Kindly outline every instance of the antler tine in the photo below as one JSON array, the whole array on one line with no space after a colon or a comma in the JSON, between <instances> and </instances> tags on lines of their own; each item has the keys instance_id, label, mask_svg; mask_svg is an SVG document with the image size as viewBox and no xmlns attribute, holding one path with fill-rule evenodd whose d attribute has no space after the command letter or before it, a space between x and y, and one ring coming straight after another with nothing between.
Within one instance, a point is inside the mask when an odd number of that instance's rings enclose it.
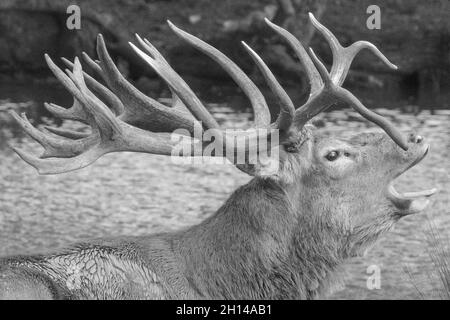
<instances>
[{"instance_id":1,"label":"antler tine","mask_svg":"<svg viewBox=\"0 0 450 320\"><path fill-rule=\"evenodd\" d=\"M171 29L181 38L197 49L206 54L222 67L232 78L235 82L243 91L250 101L253 107L255 122L255 127L260 128L267 128L270 124L270 113L264 97L257 87L243 71L232 61L226 56L218 50L200 39L176 27L172 22L167 21Z\"/></svg>"},{"instance_id":2,"label":"antler tine","mask_svg":"<svg viewBox=\"0 0 450 320\"><path fill-rule=\"evenodd\" d=\"M309 98L310 98L319 91L323 83L321 78L313 63L307 53L303 46L297 38L285 29L275 24L266 18L265 19L266 24L283 38L285 39L296 54L300 61L306 71L311 86Z\"/></svg>"},{"instance_id":3,"label":"antler tine","mask_svg":"<svg viewBox=\"0 0 450 320\"><path fill-rule=\"evenodd\" d=\"M115 93L124 104L128 106L127 111L141 111L145 108L163 108L164 106L155 100L145 95L128 82L121 74L109 55L102 35L100 33L97 38L97 53L100 59L100 65L102 73L108 85Z\"/></svg>"},{"instance_id":4,"label":"antler tine","mask_svg":"<svg viewBox=\"0 0 450 320\"><path fill-rule=\"evenodd\" d=\"M84 138L90 136L90 133L74 131L55 127L45 126L44 127L45 129L50 132L61 137L64 137L70 139L76 140Z\"/></svg>"},{"instance_id":5,"label":"antler tine","mask_svg":"<svg viewBox=\"0 0 450 320\"><path fill-rule=\"evenodd\" d=\"M10 111L10 113L17 122L28 135L41 145L43 146L44 150L43 155L42 153L41 158L58 157L65 158L72 157L81 153L84 149L86 141L90 142L91 139L80 141L82 140L78 140L74 141L62 139L58 139L39 130L32 125L24 113L22 113L20 117L15 111Z\"/></svg>"},{"instance_id":6,"label":"antler tine","mask_svg":"<svg viewBox=\"0 0 450 320\"><path fill-rule=\"evenodd\" d=\"M268 67L256 52L249 47L243 40L242 43L244 47L260 70L273 93L277 99L278 103L280 107L280 112L275 126L281 130L286 131L290 128L294 115L295 109L294 105L292 101L286 92L279 83L273 74Z\"/></svg>"},{"instance_id":7,"label":"antler tine","mask_svg":"<svg viewBox=\"0 0 450 320\"><path fill-rule=\"evenodd\" d=\"M42 159L34 156L27 152L13 146L10 146L23 160L32 166L41 174L56 174L73 171L79 169L83 168L94 162L104 154L98 149L91 149L86 152L74 157L70 158L58 158Z\"/></svg>"},{"instance_id":8,"label":"antler tine","mask_svg":"<svg viewBox=\"0 0 450 320\"><path fill-rule=\"evenodd\" d=\"M45 108L55 116L62 119L67 119L71 120L80 121L84 123L88 123L87 122L86 116L79 101L74 96L74 101L71 107L67 109L56 104L52 103L48 103L44 102L44 104Z\"/></svg>"},{"instance_id":9,"label":"antler tine","mask_svg":"<svg viewBox=\"0 0 450 320\"><path fill-rule=\"evenodd\" d=\"M390 62L380 51L375 45L367 41L358 41L347 47L343 47L333 33L319 22L312 13L309 13L309 18L316 29L322 34L329 44L332 51L333 59L333 64L330 72L332 81L338 85L342 85L345 80L351 64L356 55L363 49L368 49L384 62L389 67L393 69L397 69L397 66Z\"/></svg>"},{"instance_id":10,"label":"antler tine","mask_svg":"<svg viewBox=\"0 0 450 320\"><path fill-rule=\"evenodd\" d=\"M106 101L109 104L116 115L121 115L125 109L120 99L107 88L100 83L85 72L83 72L84 78L89 87L90 87ZM68 66L72 68L75 67L73 63L64 57L60 59Z\"/></svg>"},{"instance_id":11,"label":"antler tine","mask_svg":"<svg viewBox=\"0 0 450 320\"><path fill-rule=\"evenodd\" d=\"M395 127L395 126L386 119L368 109L350 92L334 83L330 75L321 61L317 57L312 49L310 49L312 60L321 76L324 84L320 92L304 105L296 111L294 122L299 130L301 129L307 121L330 106L339 103L349 105L365 118L381 127L402 149L407 150L408 147L404 137Z\"/></svg>"},{"instance_id":12,"label":"antler tine","mask_svg":"<svg viewBox=\"0 0 450 320\"><path fill-rule=\"evenodd\" d=\"M54 75L71 94L80 100L81 98L81 94L75 85L65 73L54 63L48 54L44 55L47 64Z\"/></svg>"},{"instance_id":13,"label":"antler tine","mask_svg":"<svg viewBox=\"0 0 450 320\"><path fill-rule=\"evenodd\" d=\"M193 134L196 123L191 119L186 117L177 110L167 107L153 99L145 95L131 84L122 76L109 55L104 42L103 38L100 34L97 38L97 50L100 61L100 66L106 80L108 86L118 97L122 102L125 107L125 112L120 118L122 121L146 130L154 132L170 132L180 128L186 129Z\"/></svg>"},{"instance_id":14,"label":"antler tine","mask_svg":"<svg viewBox=\"0 0 450 320\"><path fill-rule=\"evenodd\" d=\"M296 110L294 118L294 124L299 132L307 122L315 116L329 107L333 104L338 102L332 98L332 97L336 88L333 84L329 75L325 67L321 61L317 58L313 50L310 48L311 55L313 59L312 60L316 67L317 72L321 77L323 84L319 91L314 94L303 106Z\"/></svg>"},{"instance_id":15,"label":"antler tine","mask_svg":"<svg viewBox=\"0 0 450 320\"><path fill-rule=\"evenodd\" d=\"M98 98L89 90L84 80L83 73L79 59L75 56L73 71L66 70L69 76L73 81L79 89L83 97L82 101L86 109L91 115L95 122L91 123L91 126L97 125L101 133L106 133L112 137L121 133L121 129L114 115L108 107Z\"/></svg>"},{"instance_id":16,"label":"antler tine","mask_svg":"<svg viewBox=\"0 0 450 320\"><path fill-rule=\"evenodd\" d=\"M100 61L94 61L86 52L82 52L82 56L83 60L87 63L90 68L106 82L107 82L105 75L100 65Z\"/></svg>"},{"instance_id":17,"label":"antler tine","mask_svg":"<svg viewBox=\"0 0 450 320\"><path fill-rule=\"evenodd\" d=\"M55 76L61 83L72 95L74 99L73 105L68 109L59 106L55 104L50 104L44 103L45 107L52 113L57 116L64 119L68 119L80 121L86 123L88 122L88 118L85 112L80 104L81 94L74 84L70 79L51 59L48 54L45 54L45 59L50 69Z\"/></svg>"},{"instance_id":18,"label":"antler tine","mask_svg":"<svg viewBox=\"0 0 450 320\"><path fill-rule=\"evenodd\" d=\"M144 41L136 33L136 37L139 43L151 56L145 53L131 42L129 43L133 50L159 74L189 109L192 114L205 125L206 128L220 128L216 121L203 105L196 95L189 87L185 81L174 71L158 51L148 40Z\"/></svg>"}]
</instances>

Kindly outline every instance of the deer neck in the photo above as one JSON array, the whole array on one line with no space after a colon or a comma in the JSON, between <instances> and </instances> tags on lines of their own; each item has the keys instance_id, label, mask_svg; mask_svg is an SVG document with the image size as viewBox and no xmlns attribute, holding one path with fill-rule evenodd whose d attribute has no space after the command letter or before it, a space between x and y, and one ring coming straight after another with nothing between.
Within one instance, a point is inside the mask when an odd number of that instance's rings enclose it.
<instances>
[{"instance_id":1,"label":"deer neck","mask_svg":"<svg viewBox=\"0 0 450 320\"><path fill-rule=\"evenodd\" d=\"M342 260L332 234L323 235L309 218L311 212L305 212L305 206L298 195L298 186L285 186L275 181L268 179L255 178L247 184L236 190L233 194L215 214L198 225L191 228L179 235L177 244L178 252L185 263L186 277L201 296L216 298L244 298L265 299L288 298L295 299L316 297L327 291L334 284L333 277Z\"/></svg>"}]
</instances>

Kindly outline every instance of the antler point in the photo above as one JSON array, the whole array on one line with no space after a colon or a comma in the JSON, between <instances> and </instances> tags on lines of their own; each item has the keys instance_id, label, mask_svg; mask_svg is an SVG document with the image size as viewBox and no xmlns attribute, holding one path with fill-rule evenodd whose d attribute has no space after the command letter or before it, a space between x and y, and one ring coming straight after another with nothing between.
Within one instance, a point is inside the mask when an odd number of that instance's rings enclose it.
<instances>
[{"instance_id":1,"label":"antler point","mask_svg":"<svg viewBox=\"0 0 450 320\"><path fill-rule=\"evenodd\" d=\"M53 62L50 56L48 56L50 55L46 53L45 52L44 57L48 65L53 64Z\"/></svg>"},{"instance_id":2,"label":"antler point","mask_svg":"<svg viewBox=\"0 0 450 320\"><path fill-rule=\"evenodd\" d=\"M97 42L104 44L104 38L102 34L100 32L97 36Z\"/></svg>"},{"instance_id":3,"label":"antler point","mask_svg":"<svg viewBox=\"0 0 450 320\"><path fill-rule=\"evenodd\" d=\"M178 28L168 19L166 20L169 26L169 27L173 28L171 29Z\"/></svg>"},{"instance_id":4,"label":"antler point","mask_svg":"<svg viewBox=\"0 0 450 320\"><path fill-rule=\"evenodd\" d=\"M245 41L241 41L241 43L246 51L250 53L252 56L254 53L252 49Z\"/></svg>"},{"instance_id":5,"label":"antler point","mask_svg":"<svg viewBox=\"0 0 450 320\"><path fill-rule=\"evenodd\" d=\"M266 16L264 19L264 20L267 25L271 27L274 26L274 23L270 21Z\"/></svg>"},{"instance_id":6,"label":"antler point","mask_svg":"<svg viewBox=\"0 0 450 320\"><path fill-rule=\"evenodd\" d=\"M141 44L141 46L143 42L144 43L143 39L141 38L139 34L135 33L136 40L137 39Z\"/></svg>"}]
</instances>

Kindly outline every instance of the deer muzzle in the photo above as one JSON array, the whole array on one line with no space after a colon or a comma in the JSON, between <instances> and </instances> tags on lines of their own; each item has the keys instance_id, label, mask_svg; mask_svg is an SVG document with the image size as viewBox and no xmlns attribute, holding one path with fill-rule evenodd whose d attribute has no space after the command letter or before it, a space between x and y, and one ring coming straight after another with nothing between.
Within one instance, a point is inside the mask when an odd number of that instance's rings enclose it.
<instances>
[{"instance_id":1,"label":"deer muzzle","mask_svg":"<svg viewBox=\"0 0 450 320\"><path fill-rule=\"evenodd\" d=\"M436 188L418 191L401 193L396 190L394 186L394 180L399 176L421 162L426 156L430 148L423 137L415 134L410 134L407 139L409 147L408 146L408 151L404 152L408 164L398 172L388 186L388 197L392 202L396 208L396 212L400 217L403 216L420 212L426 208L430 202L428 198L437 192Z\"/></svg>"}]
</instances>

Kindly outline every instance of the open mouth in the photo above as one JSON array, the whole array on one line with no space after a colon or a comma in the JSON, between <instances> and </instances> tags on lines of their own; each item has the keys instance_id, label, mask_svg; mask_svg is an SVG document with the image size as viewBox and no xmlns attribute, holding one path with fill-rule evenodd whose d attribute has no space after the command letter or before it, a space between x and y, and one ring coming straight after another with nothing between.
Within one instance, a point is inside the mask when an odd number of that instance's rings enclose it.
<instances>
[{"instance_id":1,"label":"open mouth","mask_svg":"<svg viewBox=\"0 0 450 320\"><path fill-rule=\"evenodd\" d=\"M398 209L402 210L404 214L409 214L419 212L423 210L429 204L429 200L427 198L431 196L437 192L437 189L435 188L420 191L410 192L401 193L396 190L393 184L395 179L396 178L422 161L428 153L429 148L427 148L423 154L412 162L408 167L397 175L390 183L388 187L388 196L397 208Z\"/></svg>"}]
</instances>

